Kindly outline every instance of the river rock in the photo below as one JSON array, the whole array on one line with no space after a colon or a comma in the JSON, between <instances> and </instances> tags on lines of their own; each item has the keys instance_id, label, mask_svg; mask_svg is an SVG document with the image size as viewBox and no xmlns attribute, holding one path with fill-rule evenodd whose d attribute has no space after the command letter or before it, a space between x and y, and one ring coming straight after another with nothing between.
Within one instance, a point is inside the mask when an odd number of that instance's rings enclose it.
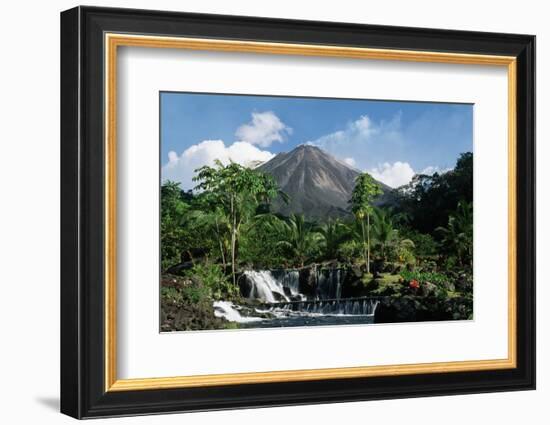
<instances>
[{"instance_id":1,"label":"river rock","mask_svg":"<svg viewBox=\"0 0 550 425\"><path fill-rule=\"evenodd\" d=\"M426 296L430 296L436 293L437 287L436 285L430 282L425 282L420 285L420 291L421 295Z\"/></svg>"},{"instance_id":2,"label":"river rock","mask_svg":"<svg viewBox=\"0 0 550 425\"><path fill-rule=\"evenodd\" d=\"M404 296L400 297L388 297L381 300L376 310L375 317L375 323L385 323L408 322L412 322L417 320L418 306L413 296Z\"/></svg>"}]
</instances>

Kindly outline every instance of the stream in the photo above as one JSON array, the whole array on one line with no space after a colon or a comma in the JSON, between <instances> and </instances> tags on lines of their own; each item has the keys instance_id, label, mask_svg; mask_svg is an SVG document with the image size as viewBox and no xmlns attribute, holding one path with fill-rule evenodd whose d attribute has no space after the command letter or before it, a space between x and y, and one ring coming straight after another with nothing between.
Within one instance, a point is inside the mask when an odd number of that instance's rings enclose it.
<instances>
[{"instance_id":1,"label":"stream","mask_svg":"<svg viewBox=\"0 0 550 425\"><path fill-rule=\"evenodd\" d=\"M364 324L373 323L378 301L372 298L342 298L342 286L345 279L346 270L340 269L322 269L312 268L305 277L297 270L246 270L241 277L241 292L246 301L241 305L228 301L217 301L213 303L216 316L239 324L239 328L256 328L356 324Z\"/></svg>"}]
</instances>

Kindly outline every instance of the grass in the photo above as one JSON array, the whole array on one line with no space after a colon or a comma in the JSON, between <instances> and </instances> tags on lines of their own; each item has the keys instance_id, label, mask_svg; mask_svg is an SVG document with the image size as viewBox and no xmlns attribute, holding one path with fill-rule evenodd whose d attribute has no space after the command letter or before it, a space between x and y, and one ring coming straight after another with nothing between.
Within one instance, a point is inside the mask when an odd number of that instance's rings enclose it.
<instances>
[{"instance_id":1,"label":"grass","mask_svg":"<svg viewBox=\"0 0 550 425\"><path fill-rule=\"evenodd\" d=\"M398 293L402 285L400 281L401 281L401 276L388 273L383 273L379 277L375 279L372 274L367 274L363 275L362 281L365 289L373 294L379 294Z\"/></svg>"},{"instance_id":2,"label":"grass","mask_svg":"<svg viewBox=\"0 0 550 425\"><path fill-rule=\"evenodd\" d=\"M381 284L390 284L399 283L402 277L398 274L392 275L394 274L385 273L380 275L382 276L382 277L376 280Z\"/></svg>"}]
</instances>

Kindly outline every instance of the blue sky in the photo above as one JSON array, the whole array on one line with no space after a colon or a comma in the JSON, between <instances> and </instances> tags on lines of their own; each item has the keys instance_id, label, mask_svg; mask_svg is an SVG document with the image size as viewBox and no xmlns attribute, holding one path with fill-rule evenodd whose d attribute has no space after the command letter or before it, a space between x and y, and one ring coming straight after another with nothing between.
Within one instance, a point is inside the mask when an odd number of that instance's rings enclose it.
<instances>
[{"instance_id":1,"label":"blue sky","mask_svg":"<svg viewBox=\"0 0 550 425\"><path fill-rule=\"evenodd\" d=\"M415 173L443 171L453 167L459 154L473 150L473 106L464 104L310 98L161 92L161 164L162 180L180 181L184 189L191 189L193 170L218 158L224 162L233 161L246 165L259 161L266 161L279 152L287 152L304 142L317 145L354 168L371 173L376 178L394 187L407 183Z\"/></svg>"}]
</instances>

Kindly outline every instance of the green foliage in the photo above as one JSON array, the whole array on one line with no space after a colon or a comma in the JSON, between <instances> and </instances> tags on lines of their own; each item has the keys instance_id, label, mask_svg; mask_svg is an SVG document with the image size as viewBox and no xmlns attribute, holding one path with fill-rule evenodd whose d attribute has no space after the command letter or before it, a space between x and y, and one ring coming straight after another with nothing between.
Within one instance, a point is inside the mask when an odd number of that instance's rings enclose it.
<instances>
[{"instance_id":1,"label":"green foliage","mask_svg":"<svg viewBox=\"0 0 550 425\"><path fill-rule=\"evenodd\" d=\"M249 220L255 213L260 204L267 204L280 193L278 188L272 177L257 171L247 168L235 163L231 163L225 166L217 159L215 167L204 166L196 170L197 175L192 179L198 183L195 189L201 191L208 204L213 204L227 217L230 234L229 249L231 256L231 268L233 284L236 285L236 277L237 249L240 236L241 226Z\"/></svg>"},{"instance_id":2,"label":"green foliage","mask_svg":"<svg viewBox=\"0 0 550 425\"><path fill-rule=\"evenodd\" d=\"M438 254L439 248L438 244L432 235L424 233L421 233L413 229L406 227L399 229L399 232L403 238L408 239L412 241L414 245L414 251L417 257L430 256L434 256Z\"/></svg>"},{"instance_id":3,"label":"green foliage","mask_svg":"<svg viewBox=\"0 0 550 425\"><path fill-rule=\"evenodd\" d=\"M356 178L354 190L353 188L351 201L352 211L357 217L361 219L372 212L372 202L374 198L382 193L382 191L374 178L369 173L363 173Z\"/></svg>"},{"instance_id":4,"label":"green foliage","mask_svg":"<svg viewBox=\"0 0 550 425\"><path fill-rule=\"evenodd\" d=\"M343 241L349 236L348 228L338 219L334 220L329 218L327 222L318 228L318 232L321 237L320 241L321 245L322 254L325 259L336 259L338 256L338 250Z\"/></svg>"},{"instance_id":5,"label":"green foliage","mask_svg":"<svg viewBox=\"0 0 550 425\"><path fill-rule=\"evenodd\" d=\"M472 154L462 154L452 172L431 176L416 176L410 186L398 190L398 199L391 209L376 208L372 201L383 192L371 175L364 173L357 178L350 203L353 216L347 219L329 219L310 223L302 213L285 217L271 213L271 201L278 196L287 200L272 178L260 172L234 164L224 165L219 161L212 167L206 166L196 170L195 180L197 184L195 192L183 192L177 183L165 182L161 189L161 250L163 271L183 261L194 267L184 273L186 284L163 289L162 298L167 305L201 303L212 307L212 300L239 298L236 276L238 267L261 269L303 267L309 263L340 261L355 266L365 264L367 268L353 267L357 282L368 281L368 290L387 294L391 290L400 295L427 296L445 298L457 293L471 294L471 276L473 235L472 206L468 189L458 187L471 185ZM392 278L433 284L421 286L421 290L413 291L407 285L381 280L382 272ZM371 259L376 272L374 280L370 273Z\"/></svg>"},{"instance_id":6,"label":"green foliage","mask_svg":"<svg viewBox=\"0 0 550 425\"><path fill-rule=\"evenodd\" d=\"M399 232L394 226L392 219L387 212L381 209L374 209L372 231L373 246L377 254L385 262L389 260L403 262L410 262L415 260L411 250L415 248L414 242L409 239L404 239L400 237Z\"/></svg>"},{"instance_id":7,"label":"green foliage","mask_svg":"<svg viewBox=\"0 0 550 425\"><path fill-rule=\"evenodd\" d=\"M192 179L198 183L195 189L204 191L204 195L228 212L233 212L236 219L243 219L245 214L252 214L259 203L268 203L280 193L276 184L271 176L240 165L236 163L231 163L225 166L220 161L216 160L216 167L204 166L196 170L197 175Z\"/></svg>"},{"instance_id":8,"label":"green foliage","mask_svg":"<svg viewBox=\"0 0 550 425\"><path fill-rule=\"evenodd\" d=\"M442 236L442 244L447 253L455 257L459 266L467 265L471 266L473 259L473 211L472 204L461 201L458 205L455 213L449 216L447 226L445 227L439 227L435 230Z\"/></svg>"},{"instance_id":9,"label":"green foliage","mask_svg":"<svg viewBox=\"0 0 550 425\"><path fill-rule=\"evenodd\" d=\"M290 261L286 258L285 249L278 245L280 239L280 235L275 229L274 222L281 220L277 217L268 213L263 213L257 215L243 227L241 237L239 241L239 257L241 262L254 269L266 269L290 266Z\"/></svg>"},{"instance_id":10,"label":"green foliage","mask_svg":"<svg viewBox=\"0 0 550 425\"><path fill-rule=\"evenodd\" d=\"M422 284L428 282L437 285L444 285L449 282L449 278L445 275L440 273L432 272L425 272L402 270L400 276L407 282L415 280Z\"/></svg>"},{"instance_id":11,"label":"green foliage","mask_svg":"<svg viewBox=\"0 0 550 425\"><path fill-rule=\"evenodd\" d=\"M338 250L338 257L348 263L354 264L357 258L361 257L362 244L354 240L348 240L339 245Z\"/></svg>"},{"instance_id":12,"label":"green foliage","mask_svg":"<svg viewBox=\"0 0 550 425\"><path fill-rule=\"evenodd\" d=\"M170 304L175 305L180 305L183 303L184 299L181 290L178 289L174 287L161 287L161 298Z\"/></svg>"},{"instance_id":13,"label":"green foliage","mask_svg":"<svg viewBox=\"0 0 550 425\"><path fill-rule=\"evenodd\" d=\"M398 245L395 249L394 254L395 252L395 261L401 264L413 266L417 260L413 251L414 246L412 247L404 245Z\"/></svg>"},{"instance_id":14,"label":"green foliage","mask_svg":"<svg viewBox=\"0 0 550 425\"><path fill-rule=\"evenodd\" d=\"M180 307L187 303L194 304L206 304L211 305L213 300L238 298L239 294L238 288L231 284L219 265L206 263L198 263L191 269L186 272L186 276L178 278L178 283L174 286L161 286L161 299L166 305Z\"/></svg>"},{"instance_id":15,"label":"green foliage","mask_svg":"<svg viewBox=\"0 0 550 425\"><path fill-rule=\"evenodd\" d=\"M226 267L229 248L230 224L228 218L220 207L213 202L211 198L206 194L201 194L196 197L195 209L189 213L190 223L191 225L204 230L205 234L214 238L214 244L216 248L212 254L215 258L219 258L224 268Z\"/></svg>"},{"instance_id":16,"label":"green foliage","mask_svg":"<svg viewBox=\"0 0 550 425\"><path fill-rule=\"evenodd\" d=\"M185 256L186 261L193 258L193 252L201 252L200 256L211 254L215 258L220 257L219 237L227 227L223 222L219 224L219 234L214 231L214 218L213 209L206 206L203 198L181 190L179 183L168 181L161 186L160 236L161 240L161 266L162 272L182 262Z\"/></svg>"},{"instance_id":17,"label":"green foliage","mask_svg":"<svg viewBox=\"0 0 550 425\"><path fill-rule=\"evenodd\" d=\"M178 183L168 181L163 184L161 188L161 218L160 222L161 250L161 267L163 271L169 267L179 263L182 251L194 244L194 235L190 232L186 225L187 217L190 207Z\"/></svg>"},{"instance_id":18,"label":"green foliage","mask_svg":"<svg viewBox=\"0 0 550 425\"><path fill-rule=\"evenodd\" d=\"M432 233L435 228L446 224L449 215L453 213L460 200L469 203L473 202L473 154L469 152L460 155L454 169L441 174L437 173L431 176L425 175L416 175L411 182L395 191L397 198L394 212L400 219L400 223L416 230L421 233L427 234Z\"/></svg>"},{"instance_id":19,"label":"green foliage","mask_svg":"<svg viewBox=\"0 0 550 425\"><path fill-rule=\"evenodd\" d=\"M375 197L383 193L380 187L371 175L367 173L363 173L357 177L350 202L351 204L352 210L357 220L361 225L361 234L363 249L363 255L367 270L367 272L370 272L370 216L372 212L372 202ZM365 217L367 221L365 229Z\"/></svg>"},{"instance_id":20,"label":"green foliage","mask_svg":"<svg viewBox=\"0 0 550 425\"><path fill-rule=\"evenodd\" d=\"M319 254L319 250L321 235L314 230L313 224L306 222L303 214L293 214L286 220L276 219L272 220L270 229L277 235L278 241L275 246L282 248L286 255L286 258L294 262L298 266L303 267L306 260L314 257Z\"/></svg>"},{"instance_id":21,"label":"green foliage","mask_svg":"<svg viewBox=\"0 0 550 425\"><path fill-rule=\"evenodd\" d=\"M230 283L219 265L204 263L198 263L186 274L196 279L203 287L207 289L208 296L215 300L224 299L231 299L237 297L239 293L239 289Z\"/></svg>"},{"instance_id":22,"label":"green foliage","mask_svg":"<svg viewBox=\"0 0 550 425\"><path fill-rule=\"evenodd\" d=\"M211 294L210 291L206 286L194 284L190 284L181 288L169 287L161 287L161 299L169 304L176 306L180 306L186 303L201 304L199 303L209 302Z\"/></svg>"},{"instance_id":23,"label":"green foliage","mask_svg":"<svg viewBox=\"0 0 550 425\"><path fill-rule=\"evenodd\" d=\"M161 187L161 266L163 270L179 262L180 254L180 248L183 237L183 231L182 224L184 221L188 205L184 203L181 197L181 190L178 183L168 182Z\"/></svg>"},{"instance_id":24,"label":"green foliage","mask_svg":"<svg viewBox=\"0 0 550 425\"><path fill-rule=\"evenodd\" d=\"M422 271L430 272L434 272L438 270L439 266L435 260L428 257L422 257L418 263L418 268Z\"/></svg>"}]
</instances>

